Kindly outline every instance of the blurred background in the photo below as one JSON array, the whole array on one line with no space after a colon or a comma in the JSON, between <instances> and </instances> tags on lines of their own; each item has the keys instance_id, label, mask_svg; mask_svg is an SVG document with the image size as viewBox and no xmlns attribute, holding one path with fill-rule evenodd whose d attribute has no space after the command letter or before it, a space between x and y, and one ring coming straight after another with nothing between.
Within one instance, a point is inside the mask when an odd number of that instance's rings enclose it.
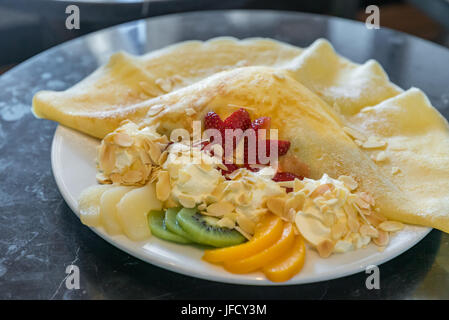
<instances>
[{"instance_id":1,"label":"blurred background","mask_svg":"<svg viewBox=\"0 0 449 320\"><path fill-rule=\"evenodd\" d=\"M440 44L449 47L449 0L300 0L147 0L0 0L0 73L4 72L15 65L44 50L60 43L100 29L133 20L173 13L202 10L237 9L271 9L315 13L341 17L355 20L364 21L366 17L365 8L372 4L379 6L380 10L380 25L408 33ZM78 5L80 12L80 22L81 28L77 30L69 30L65 28L66 15L66 7L72 4Z\"/></svg>"}]
</instances>

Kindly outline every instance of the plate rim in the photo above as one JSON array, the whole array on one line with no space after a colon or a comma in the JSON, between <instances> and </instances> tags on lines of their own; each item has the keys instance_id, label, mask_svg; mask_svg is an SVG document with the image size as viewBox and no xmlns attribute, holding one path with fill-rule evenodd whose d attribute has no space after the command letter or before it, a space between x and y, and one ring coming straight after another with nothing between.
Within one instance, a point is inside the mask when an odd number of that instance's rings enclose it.
<instances>
[{"instance_id":1,"label":"plate rim","mask_svg":"<svg viewBox=\"0 0 449 320\"><path fill-rule=\"evenodd\" d=\"M411 242L397 250L375 261L365 261L338 274L327 273L323 275L317 275L304 279L295 279L295 277L285 282L278 283L269 281L268 279L256 279L240 278L241 275L230 274L225 271L221 271L224 275L215 275L212 277L182 266L166 262L150 254L144 254L138 250L133 250L123 243L108 234L100 228L87 227L90 229L105 241L130 255L142 261L166 270L187 276L197 278L204 280L230 284L258 286L288 286L314 283L337 279L356 274L366 270L367 266L374 265L378 266L395 258L409 250L413 247L429 234L432 228L424 227L421 233ZM73 129L58 124L52 139L51 150L51 162L52 172L57 186L64 200L75 215L79 218L79 214L73 197L59 173L58 151L62 144L57 142L63 141L63 135L60 133L64 130L69 130L74 133L90 137ZM133 242L137 244L141 242Z\"/></svg>"}]
</instances>

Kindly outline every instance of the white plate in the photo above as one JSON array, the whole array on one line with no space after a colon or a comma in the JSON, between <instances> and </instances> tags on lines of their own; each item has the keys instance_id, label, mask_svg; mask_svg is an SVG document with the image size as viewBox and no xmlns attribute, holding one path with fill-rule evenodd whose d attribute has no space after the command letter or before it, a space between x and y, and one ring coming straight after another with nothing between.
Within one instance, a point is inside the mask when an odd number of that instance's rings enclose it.
<instances>
[{"instance_id":1,"label":"white plate","mask_svg":"<svg viewBox=\"0 0 449 320\"><path fill-rule=\"evenodd\" d=\"M154 237L144 242L132 242L124 236L110 236L101 228L91 228L97 234L110 243L131 255L152 264L178 273L209 280L231 283L253 285L279 285L279 284L268 281L262 273L255 273L244 275L237 275L229 273L220 267L201 261L202 250L191 246L179 245L160 240ZM392 238L390 244L383 252L379 252L373 243L366 248L343 254L335 254L326 259L320 258L314 250L307 250L305 264L303 270L288 282L280 283L281 285L302 284L333 279L364 271L368 265L378 265L395 257L412 247L432 230L429 228L408 226ZM77 208L77 198L83 189L96 183L95 177L96 171L95 165L96 147L100 141L59 125L53 138L51 159L53 172L60 191L70 208L79 216Z\"/></svg>"}]
</instances>

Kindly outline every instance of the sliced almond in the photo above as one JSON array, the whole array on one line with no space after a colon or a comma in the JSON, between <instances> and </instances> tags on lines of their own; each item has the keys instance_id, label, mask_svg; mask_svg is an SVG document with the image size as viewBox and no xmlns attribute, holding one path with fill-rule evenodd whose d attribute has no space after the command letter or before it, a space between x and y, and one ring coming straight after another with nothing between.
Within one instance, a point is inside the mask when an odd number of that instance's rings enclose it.
<instances>
[{"instance_id":1,"label":"sliced almond","mask_svg":"<svg viewBox=\"0 0 449 320\"><path fill-rule=\"evenodd\" d=\"M149 140L147 140L145 144L153 163L157 164L161 155L161 151L158 145L155 143Z\"/></svg>"},{"instance_id":2,"label":"sliced almond","mask_svg":"<svg viewBox=\"0 0 449 320\"><path fill-rule=\"evenodd\" d=\"M266 203L268 209L275 214L279 216L283 216L285 203L285 200L281 198L275 197L271 197L273 198L269 198Z\"/></svg>"},{"instance_id":3,"label":"sliced almond","mask_svg":"<svg viewBox=\"0 0 449 320\"><path fill-rule=\"evenodd\" d=\"M157 162L157 164L161 166L162 165L164 164L168 157L169 153L166 149L164 152L162 152L160 157L159 158Z\"/></svg>"},{"instance_id":4,"label":"sliced almond","mask_svg":"<svg viewBox=\"0 0 449 320\"><path fill-rule=\"evenodd\" d=\"M358 197L354 200L354 202L357 206L357 207L365 209L369 209L370 208L370 204L363 200L362 198Z\"/></svg>"},{"instance_id":5,"label":"sliced almond","mask_svg":"<svg viewBox=\"0 0 449 320\"><path fill-rule=\"evenodd\" d=\"M310 195L311 199L312 198L325 194L328 191L332 190L334 187L332 184L328 183L327 184L323 184L318 186Z\"/></svg>"},{"instance_id":6,"label":"sliced almond","mask_svg":"<svg viewBox=\"0 0 449 320\"><path fill-rule=\"evenodd\" d=\"M244 236L247 240L251 240L253 238L252 235L244 231L241 227L237 226L235 226L235 230L236 230Z\"/></svg>"},{"instance_id":7,"label":"sliced almond","mask_svg":"<svg viewBox=\"0 0 449 320\"><path fill-rule=\"evenodd\" d=\"M380 229L387 232L396 232L401 230L405 227L404 226L401 222L395 221L385 221L381 223L380 222L379 227Z\"/></svg>"},{"instance_id":8,"label":"sliced almond","mask_svg":"<svg viewBox=\"0 0 449 320\"><path fill-rule=\"evenodd\" d=\"M225 227L231 229L233 229L235 226L235 222L231 219L227 217L225 217L221 219L217 222L217 225L221 227Z\"/></svg>"},{"instance_id":9,"label":"sliced almond","mask_svg":"<svg viewBox=\"0 0 449 320\"><path fill-rule=\"evenodd\" d=\"M207 209L208 214L211 215L219 217L223 216L234 211L235 206L230 202L226 201L221 201L219 202L213 203L208 206Z\"/></svg>"},{"instance_id":10,"label":"sliced almond","mask_svg":"<svg viewBox=\"0 0 449 320\"><path fill-rule=\"evenodd\" d=\"M286 200L284 206L284 213L286 213L286 214L292 210L295 212L299 211L297 210L302 210L304 205L305 199L305 195L301 193L298 194Z\"/></svg>"},{"instance_id":11,"label":"sliced almond","mask_svg":"<svg viewBox=\"0 0 449 320\"><path fill-rule=\"evenodd\" d=\"M123 177L119 174L117 173L113 173L109 176L113 184L121 184L123 183L122 178Z\"/></svg>"},{"instance_id":12,"label":"sliced almond","mask_svg":"<svg viewBox=\"0 0 449 320\"><path fill-rule=\"evenodd\" d=\"M161 201L165 201L169 198L171 189L170 184L170 180L169 173L166 171L160 170L158 176L158 180L156 184L156 195L157 199Z\"/></svg>"},{"instance_id":13,"label":"sliced almond","mask_svg":"<svg viewBox=\"0 0 449 320\"><path fill-rule=\"evenodd\" d=\"M195 198L182 194L178 196L178 200L183 207L188 208L194 208L196 204Z\"/></svg>"},{"instance_id":14,"label":"sliced almond","mask_svg":"<svg viewBox=\"0 0 449 320\"><path fill-rule=\"evenodd\" d=\"M327 239L326 239L322 241L316 247L319 254L322 258L326 258L330 256L332 253L334 248L334 244L331 240Z\"/></svg>"},{"instance_id":15,"label":"sliced almond","mask_svg":"<svg viewBox=\"0 0 449 320\"><path fill-rule=\"evenodd\" d=\"M389 242L389 236L388 232L382 231L384 230L379 230L378 237L372 239L374 243L378 246L385 247Z\"/></svg>"},{"instance_id":16,"label":"sliced almond","mask_svg":"<svg viewBox=\"0 0 449 320\"><path fill-rule=\"evenodd\" d=\"M102 172L98 172L96 175L96 177L97 181L101 184L111 184L112 182L109 177L105 176Z\"/></svg>"},{"instance_id":17,"label":"sliced almond","mask_svg":"<svg viewBox=\"0 0 449 320\"><path fill-rule=\"evenodd\" d=\"M107 143L103 143L100 147L100 155L99 160L100 168L105 171L104 172L108 173L110 172L114 169L115 165L115 151L113 146Z\"/></svg>"},{"instance_id":18,"label":"sliced almond","mask_svg":"<svg viewBox=\"0 0 449 320\"><path fill-rule=\"evenodd\" d=\"M255 223L245 215L238 215L236 221L240 228L250 235L253 235L255 230Z\"/></svg>"},{"instance_id":19,"label":"sliced almond","mask_svg":"<svg viewBox=\"0 0 449 320\"><path fill-rule=\"evenodd\" d=\"M141 181L143 177L141 171L134 170L130 170L123 174L122 178L123 184L129 185L133 185L139 183L137 182Z\"/></svg>"},{"instance_id":20,"label":"sliced almond","mask_svg":"<svg viewBox=\"0 0 449 320\"><path fill-rule=\"evenodd\" d=\"M368 236L374 238L378 237L379 233L377 229L372 226L365 224L364 224L360 227L359 231L362 236Z\"/></svg>"},{"instance_id":21,"label":"sliced almond","mask_svg":"<svg viewBox=\"0 0 449 320\"><path fill-rule=\"evenodd\" d=\"M358 232L360 225L359 221L355 218L348 216L348 221L347 223L349 228L351 232Z\"/></svg>"},{"instance_id":22,"label":"sliced almond","mask_svg":"<svg viewBox=\"0 0 449 320\"><path fill-rule=\"evenodd\" d=\"M132 137L125 133L118 132L114 134L113 139L114 143L121 147L129 147L133 145L134 141L132 138Z\"/></svg>"},{"instance_id":23,"label":"sliced almond","mask_svg":"<svg viewBox=\"0 0 449 320\"><path fill-rule=\"evenodd\" d=\"M374 199L369 193L365 192L361 192L358 194L361 199L372 206L376 205L375 204L375 200Z\"/></svg>"},{"instance_id":24,"label":"sliced almond","mask_svg":"<svg viewBox=\"0 0 449 320\"><path fill-rule=\"evenodd\" d=\"M346 223L340 222L336 222L331 228L331 233L332 239L337 240L343 238L348 231L348 229L346 225Z\"/></svg>"},{"instance_id":25,"label":"sliced almond","mask_svg":"<svg viewBox=\"0 0 449 320\"><path fill-rule=\"evenodd\" d=\"M392 167L391 170L392 175L395 175L401 172L401 169L398 167Z\"/></svg>"}]
</instances>

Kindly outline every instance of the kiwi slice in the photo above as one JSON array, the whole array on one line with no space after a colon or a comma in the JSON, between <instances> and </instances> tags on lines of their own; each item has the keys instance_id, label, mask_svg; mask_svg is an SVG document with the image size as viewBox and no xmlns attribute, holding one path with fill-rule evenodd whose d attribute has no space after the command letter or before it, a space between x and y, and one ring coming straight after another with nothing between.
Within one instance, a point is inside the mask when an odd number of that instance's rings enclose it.
<instances>
[{"instance_id":1,"label":"kiwi slice","mask_svg":"<svg viewBox=\"0 0 449 320\"><path fill-rule=\"evenodd\" d=\"M245 242L246 238L241 235L238 231L223 227L217 226L218 219L200 214L196 209L191 209L183 208L177 213L176 219L181 227L193 241L202 244L217 247L225 247L239 244Z\"/></svg>"},{"instance_id":2,"label":"kiwi slice","mask_svg":"<svg viewBox=\"0 0 449 320\"><path fill-rule=\"evenodd\" d=\"M191 240L190 237L187 232L182 229L178 222L176 217L177 217L178 212L183 208L175 207L177 208L170 208L166 210L165 215L165 223L168 230L169 231L180 236L185 238ZM194 209L185 209L188 210L196 210Z\"/></svg>"},{"instance_id":3,"label":"kiwi slice","mask_svg":"<svg viewBox=\"0 0 449 320\"><path fill-rule=\"evenodd\" d=\"M170 232L167 228L165 224L165 213L162 211L151 210L149 214L149 226L152 234L162 239L167 240L173 242L185 244L187 243L191 243L191 241L177 234Z\"/></svg>"}]
</instances>

